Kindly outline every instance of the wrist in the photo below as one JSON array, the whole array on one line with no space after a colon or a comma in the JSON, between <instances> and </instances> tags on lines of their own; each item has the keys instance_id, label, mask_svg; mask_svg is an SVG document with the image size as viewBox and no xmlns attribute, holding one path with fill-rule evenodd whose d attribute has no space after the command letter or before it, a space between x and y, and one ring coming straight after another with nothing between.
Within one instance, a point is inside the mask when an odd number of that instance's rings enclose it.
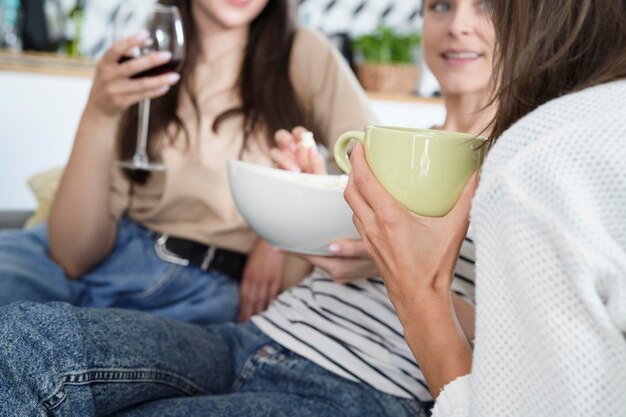
<instances>
[{"instance_id":1,"label":"wrist","mask_svg":"<svg viewBox=\"0 0 626 417\"><path fill-rule=\"evenodd\" d=\"M412 316L406 316L403 322L404 328L404 335L416 360L425 376L433 397L437 397L445 385L462 375L469 374L471 370L472 358L471 348L457 320L451 302L432 302L426 307L413 310Z\"/></svg>"},{"instance_id":2,"label":"wrist","mask_svg":"<svg viewBox=\"0 0 626 417\"><path fill-rule=\"evenodd\" d=\"M99 155L103 155L103 153L112 157L115 153L115 146L117 139L118 128L121 120L121 115L114 116L104 113L99 110L92 104L88 103L81 118L76 137L75 147L86 148L85 151L90 153L92 152Z\"/></svg>"}]
</instances>

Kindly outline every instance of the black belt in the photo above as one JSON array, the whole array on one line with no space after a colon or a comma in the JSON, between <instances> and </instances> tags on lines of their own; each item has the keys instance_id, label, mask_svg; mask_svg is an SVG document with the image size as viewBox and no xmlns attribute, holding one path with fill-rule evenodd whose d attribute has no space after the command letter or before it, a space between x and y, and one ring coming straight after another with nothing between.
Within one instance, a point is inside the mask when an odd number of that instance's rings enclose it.
<instances>
[{"instance_id":1,"label":"black belt","mask_svg":"<svg viewBox=\"0 0 626 417\"><path fill-rule=\"evenodd\" d=\"M247 258L245 254L216 247L181 238L172 237L164 234L162 235L156 234L157 237L155 245L156 253L162 260L183 266L192 265L199 267L203 271L214 270L225 274L234 279L240 280L243 274Z\"/></svg>"}]
</instances>

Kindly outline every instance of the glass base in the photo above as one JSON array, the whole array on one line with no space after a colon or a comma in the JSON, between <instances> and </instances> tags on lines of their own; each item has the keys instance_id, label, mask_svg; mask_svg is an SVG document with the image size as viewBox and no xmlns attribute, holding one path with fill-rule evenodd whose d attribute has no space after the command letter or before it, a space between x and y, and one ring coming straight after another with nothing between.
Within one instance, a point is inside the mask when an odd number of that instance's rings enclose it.
<instances>
[{"instance_id":1,"label":"glass base","mask_svg":"<svg viewBox=\"0 0 626 417\"><path fill-rule=\"evenodd\" d=\"M136 160L127 160L125 161L116 161L116 165L125 169L133 170L146 171L165 171L166 169L165 165L160 163L148 162L140 162Z\"/></svg>"}]
</instances>

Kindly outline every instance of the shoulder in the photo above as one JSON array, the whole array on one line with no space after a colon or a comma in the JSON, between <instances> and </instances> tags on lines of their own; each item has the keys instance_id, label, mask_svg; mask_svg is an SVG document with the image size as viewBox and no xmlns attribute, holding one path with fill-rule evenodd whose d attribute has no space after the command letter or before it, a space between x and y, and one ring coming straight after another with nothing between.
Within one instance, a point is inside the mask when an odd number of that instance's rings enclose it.
<instances>
[{"instance_id":1,"label":"shoulder","mask_svg":"<svg viewBox=\"0 0 626 417\"><path fill-rule=\"evenodd\" d=\"M315 53L320 51L327 51L332 49L332 46L329 40L322 34L314 30L307 28L299 27L295 32L294 36L293 51L306 51L310 53Z\"/></svg>"},{"instance_id":2,"label":"shoulder","mask_svg":"<svg viewBox=\"0 0 626 417\"><path fill-rule=\"evenodd\" d=\"M314 66L317 68L324 67L328 65L341 60L340 56L326 36L313 30L306 28L298 28L295 32L291 55L291 63L295 66Z\"/></svg>"},{"instance_id":3,"label":"shoulder","mask_svg":"<svg viewBox=\"0 0 626 417\"><path fill-rule=\"evenodd\" d=\"M620 156L626 149L626 79L592 87L557 98L539 107L521 119L505 132L490 152L484 167L484 171L504 171L518 164L535 164L538 160L545 164L546 160L559 160L573 158L579 159L581 164L589 164L591 160L579 157L583 155L596 155L608 151L612 153L612 158Z\"/></svg>"},{"instance_id":4,"label":"shoulder","mask_svg":"<svg viewBox=\"0 0 626 417\"><path fill-rule=\"evenodd\" d=\"M551 218L552 222L561 224L581 241L594 242L606 242L611 238L626 246L626 218L623 214L623 209L626 205L626 171L623 166L626 159L626 80L593 87L552 100L523 118L502 135L488 156L481 177L481 185L477 193L477 201L495 204L504 199L515 197L516 204L526 207L524 214L546 219Z\"/></svg>"}]
</instances>

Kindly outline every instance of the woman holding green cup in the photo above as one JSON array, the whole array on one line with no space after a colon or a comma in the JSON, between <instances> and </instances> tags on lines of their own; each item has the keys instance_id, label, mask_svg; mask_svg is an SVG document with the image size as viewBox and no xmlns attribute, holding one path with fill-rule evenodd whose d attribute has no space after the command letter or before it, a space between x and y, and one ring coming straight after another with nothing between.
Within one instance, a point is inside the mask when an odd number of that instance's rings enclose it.
<instances>
[{"instance_id":1,"label":"woman holding green cup","mask_svg":"<svg viewBox=\"0 0 626 417\"><path fill-rule=\"evenodd\" d=\"M441 218L417 216L388 194L369 165L368 147L358 143L351 154L352 174L345 194L369 254L375 259L404 329L404 335L425 376L432 396L436 398L433 417L495 416L554 417L587 416L626 416L626 215L626 176L624 168L626 157L626 3L621 0L555 0L550 2L502 0L492 3L499 55L495 72L499 75L498 106L478 189L476 177L470 179L453 209ZM461 317L452 302L450 289L456 257L468 226L470 206L477 247L477 327L473 353L457 323Z\"/></svg>"}]
</instances>

